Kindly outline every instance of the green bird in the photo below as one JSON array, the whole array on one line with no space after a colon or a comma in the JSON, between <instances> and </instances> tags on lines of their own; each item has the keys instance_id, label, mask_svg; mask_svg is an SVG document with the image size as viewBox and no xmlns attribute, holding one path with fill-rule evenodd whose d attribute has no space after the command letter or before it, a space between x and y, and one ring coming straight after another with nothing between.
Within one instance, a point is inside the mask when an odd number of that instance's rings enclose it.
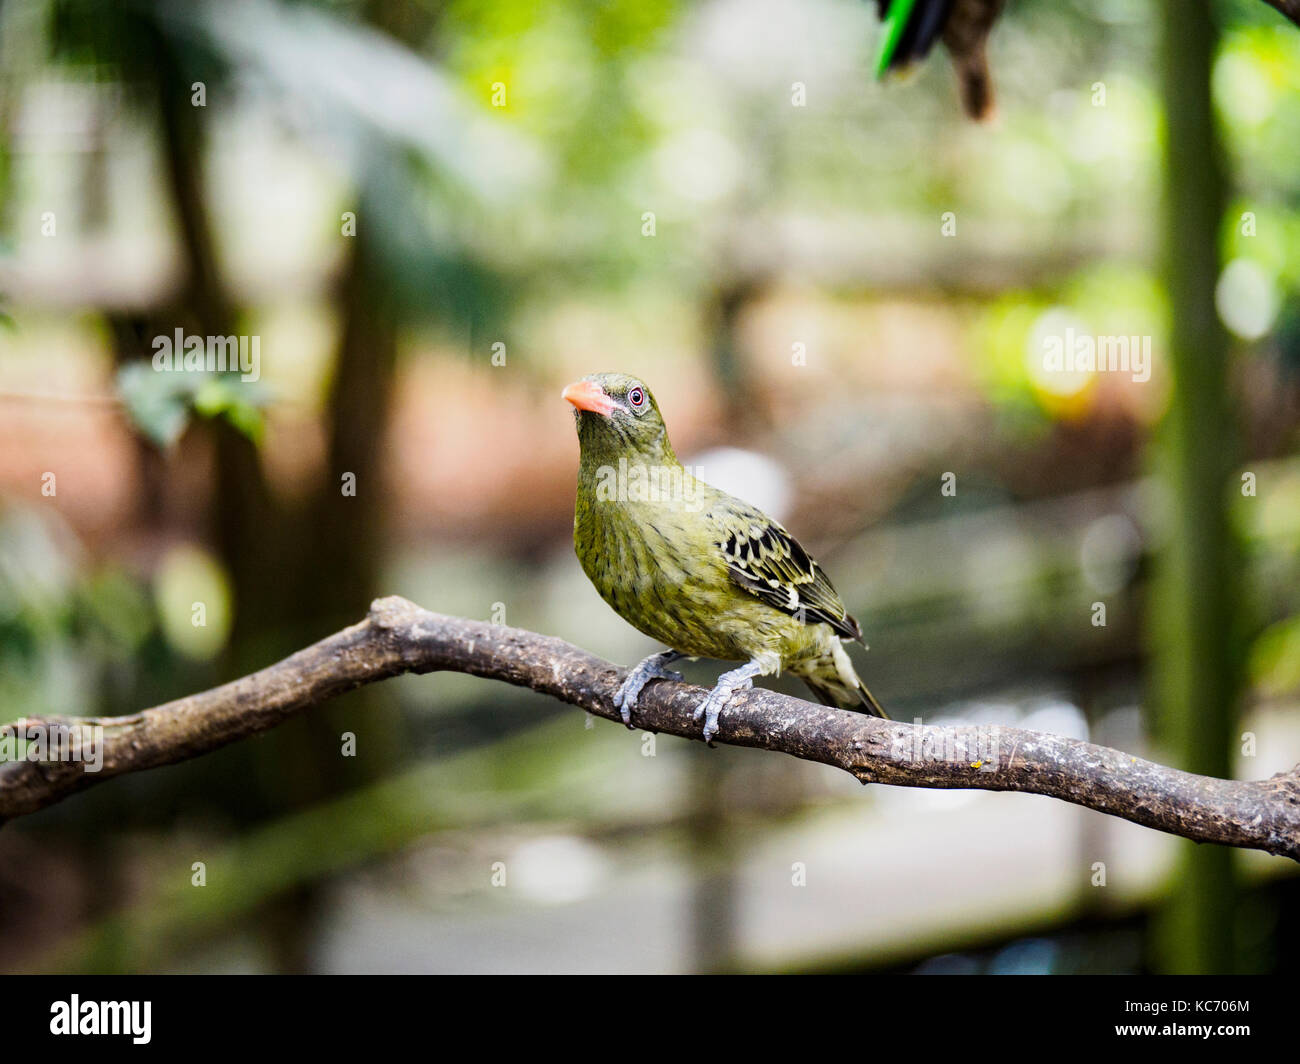
<instances>
[{"instance_id":1,"label":"green bird","mask_svg":"<svg viewBox=\"0 0 1300 1064\"><path fill-rule=\"evenodd\" d=\"M888 716L858 677L842 642L863 639L859 624L848 612L824 572L787 530L760 510L695 478L675 457L657 402L643 382L625 374L605 373L586 377L563 390L563 398L573 405L581 452L574 522L574 547L582 567L604 600L634 627L671 649L646 658L632 670L614 697L624 723L631 727L631 713L644 686L655 678L683 679L666 665L683 657L745 662L741 667L724 673L695 710L706 743L717 733L719 714L735 693L752 687L754 677L789 671L802 679L822 703Z\"/></svg>"}]
</instances>

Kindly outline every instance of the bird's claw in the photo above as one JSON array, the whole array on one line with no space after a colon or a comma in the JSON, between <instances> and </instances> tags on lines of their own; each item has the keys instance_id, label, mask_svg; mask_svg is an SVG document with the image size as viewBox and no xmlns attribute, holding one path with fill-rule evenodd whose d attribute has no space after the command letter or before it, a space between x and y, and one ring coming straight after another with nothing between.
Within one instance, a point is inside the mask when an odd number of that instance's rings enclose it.
<instances>
[{"instance_id":1,"label":"bird's claw","mask_svg":"<svg viewBox=\"0 0 1300 1064\"><path fill-rule=\"evenodd\" d=\"M704 722L702 737L704 742L709 743L719 730L719 717L722 710L738 692L752 688L752 680L746 679L733 683L728 683L724 675L719 682L696 707L692 718L698 722L703 716Z\"/></svg>"},{"instance_id":2,"label":"bird's claw","mask_svg":"<svg viewBox=\"0 0 1300 1064\"><path fill-rule=\"evenodd\" d=\"M619 711L622 722L628 727L632 728L631 713L644 687L653 679L663 679L684 682L684 676L679 672L666 668L657 655L642 662L633 668L620 686L613 699L614 705Z\"/></svg>"}]
</instances>

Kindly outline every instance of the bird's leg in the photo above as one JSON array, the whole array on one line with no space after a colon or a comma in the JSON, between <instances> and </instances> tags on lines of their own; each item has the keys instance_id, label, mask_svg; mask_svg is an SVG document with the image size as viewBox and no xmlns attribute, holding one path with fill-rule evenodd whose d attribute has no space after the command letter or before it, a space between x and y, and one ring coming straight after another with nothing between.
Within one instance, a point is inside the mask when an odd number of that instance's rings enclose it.
<instances>
[{"instance_id":1,"label":"bird's leg","mask_svg":"<svg viewBox=\"0 0 1300 1064\"><path fill-rule=\"evenodd\" d=\"M735 693L753 687L753 677L765 674L764 664L757 660L752 660L745 665L722 674L714 687L695 709L693 716L697 721L704 716L703 739L707 744L717 732L719 714Z\"/></svg>"},{"instance_id":2,"label":"bird's leg","mask_svg":"<svg viewBox=\"0 0 1300 1064\"><path fill-rule=\"evenodd\" d=\"M642 690L650 680L658 678L682 682L684 678L681 673L666 668L667 664L687 656L674 650L669 650L649 656L632 669L614 696L614 706L619 709L623 723L631 728L631 712Z\"/></svg>"}]
</instances>

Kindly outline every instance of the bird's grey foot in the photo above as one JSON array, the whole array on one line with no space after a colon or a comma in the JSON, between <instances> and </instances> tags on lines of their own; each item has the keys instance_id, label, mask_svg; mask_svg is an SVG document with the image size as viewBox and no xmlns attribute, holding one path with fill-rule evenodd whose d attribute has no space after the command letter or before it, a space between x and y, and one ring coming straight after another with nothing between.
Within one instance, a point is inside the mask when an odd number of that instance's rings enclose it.
<instances>
[{"instance_id":1,"label":"bird's grey foot","mask_svg":"<svg viewBox=\"0 0 1300 1064\"><path fill-rule=\"evenodd\" d=\"M631 728L631 712L643 688L653 679L666 679L683 682L684 678L681 673L665 668L668 664L687 655L671 650L649 656L632 669L614 696L614 706L619 709L621 718L624 724Z\"/></svg>"},{"instance_id":2,"label":"bird's grey foot","mask_svg":"<svg viewBox=\"0 0 1300 1064\"><path fill-rule=\"evenodd\" d=\"M717 732L719 716L721 711L736 693L753 687L753 677L761 674L761 666L756 662L750 662L745 665L721 675L713 689L696 707L693 716L697 721L704 717L703 739L707 744Z\"/></svg>"}]
</instances>

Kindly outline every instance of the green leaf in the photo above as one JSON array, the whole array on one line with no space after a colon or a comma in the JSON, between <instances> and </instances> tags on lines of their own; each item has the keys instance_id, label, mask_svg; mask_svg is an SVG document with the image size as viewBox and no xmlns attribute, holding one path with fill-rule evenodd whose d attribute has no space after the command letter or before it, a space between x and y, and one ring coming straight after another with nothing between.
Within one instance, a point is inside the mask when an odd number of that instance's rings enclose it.
<instances>
[{"instance_id":1,"label":"green leaf","mask_svg":"<svg viewBox=\"0 0 1300 1064\"><path fill-rule=\"evenodd\" d=\"M225 418L232 426L256 445L260 445L264 435L265 420L260 409L251 402L239 401L230 404L224 411Z\"/></svg>"},{"instance_id":2,"label":"green leaf","mask_svg":"<svg viewBox=\"0 0 1300 1064\"><path fill-rule=\"evenodd\" d=\"M894 0L883 22L883 37L876 69L876 79L883 78L890 66L902 35L915 5L915 0Z\"/></svg>"},{"instance_id":3,"label":"green leaf","mask_svg":"<svg viewBox=\"0 0 1300 1064\"><path fill-rule=\"evenodd\" d=\"M149 364L137 362L124 366L117 375L117 387L132 421L140 431L161 448L169 447L182 435L189 421L190 409L189 384L179 375L156 372Z\"/></svg>"}]
</instances>

